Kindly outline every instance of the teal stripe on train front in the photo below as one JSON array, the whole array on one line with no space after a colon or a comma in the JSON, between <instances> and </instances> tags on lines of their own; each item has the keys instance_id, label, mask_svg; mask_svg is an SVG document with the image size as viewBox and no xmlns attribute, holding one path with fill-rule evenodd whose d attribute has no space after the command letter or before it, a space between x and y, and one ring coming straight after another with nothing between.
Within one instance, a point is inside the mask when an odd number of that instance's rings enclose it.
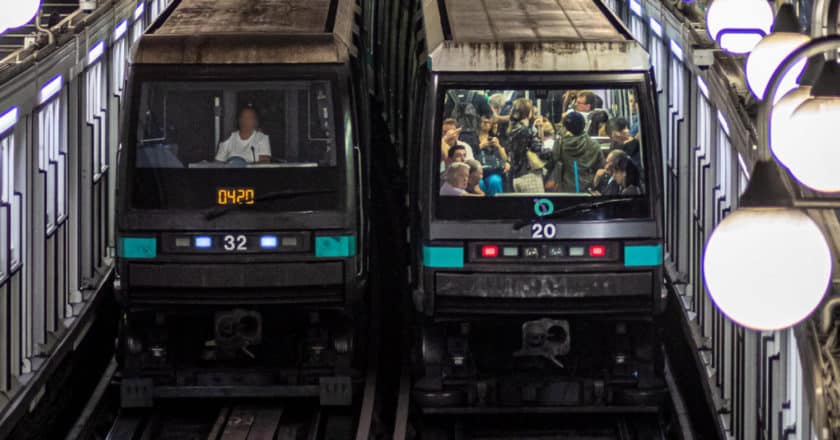
<instances>
[{"instance_id":1,"label":"teal stripe on train front","mask_svg":"<svg viewBox=\"0 0 840 440\"><path fill-rule=\"evenodd\" d=\"M156 238L134 237L123 237L120 239L119 254L120 257L130 259L151 259L156 258L157 254L156 244Z\"/></svg>"},{"instance_id":2,"label":"teal stripe on train front","mask_svg":"<svg viewBox=\"0 0 840 440\"><path fill-rule=\"evenodd\" d=\"M356 237L352 235L344 236L320 236L315 238L315 256L325 258L342 258L351 257L356 255Z\"/></svg>"},{"instance_id":3,"label":"teal stripe on train front","mask_svg":"<svg viewBox=\"0 0 840 440\"><path fill-rule=\"evenodd\" d=\"M423 246L423 265L430 268L464 268L464 251L463 247L447 247Z\"/></svg>"},{"instance_id":4,"label":"teal stripe on train front","mask_svg":"<svg viewBox=\"0 0 840 440\"><path fill-rule=\"evenodd\" d=\"M624 263L626 267L635 267L658 266L663 263L663 253L661 244L654 245L626 245L624 249Z\"/></svg>"}]
</instances>

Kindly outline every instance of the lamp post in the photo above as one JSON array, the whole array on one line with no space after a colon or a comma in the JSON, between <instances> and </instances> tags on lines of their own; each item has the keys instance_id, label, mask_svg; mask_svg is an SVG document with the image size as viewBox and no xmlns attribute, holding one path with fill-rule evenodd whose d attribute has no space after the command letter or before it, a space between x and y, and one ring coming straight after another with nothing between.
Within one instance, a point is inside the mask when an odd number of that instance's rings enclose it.
<instances>
[{"instance_id":1,"label":"lamp post","mask_svg":"<svg viewBox=\"0 0 840 440\"><path fill-rule=\"evenodd\" d=\"M703 260L703 273L710 296L721 312L742 326L757 330L777 330L790 327L808 317L822 301L830 281L832 264L831 253L823 235L812 219L795 207L793 196L783 182L778 165L772 159L768 143L770 139L770 113L780 85L790 70L802 60L840 47L840 34L815 39L796 49L784 59L771 77L759 114L760 143L762 148L751 179L741 199L741 208L720 223L707 242ZM823 167L831 169L831 161L803 149L791 151L797 165L810 160L819 162ZM824 66L823 72L814 87L827 77ZM800 142L804 146L811 142ZM813 157L801 159L809 154ZM804 108L802 103L797 110Z\"/></svg>"}]
</instances>

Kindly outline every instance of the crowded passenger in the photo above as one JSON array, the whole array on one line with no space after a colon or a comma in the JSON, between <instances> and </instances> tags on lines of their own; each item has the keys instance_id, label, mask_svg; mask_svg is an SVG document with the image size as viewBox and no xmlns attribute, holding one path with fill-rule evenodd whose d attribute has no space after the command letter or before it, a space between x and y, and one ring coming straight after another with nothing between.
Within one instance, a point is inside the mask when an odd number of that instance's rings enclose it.
<instances>
[{"instance_id":1,"label":"crowded passenger","mask_svg":"<svg viewBox=\"0 0 840 440\"><path fill-rule=\"evenodd\" d=\"M562 138L559 148L554 148L555 178L559 178L559 182L553 182L552 188L556 187L560 192L585 192L590 186L597 170L604 167L604 159L598 146L585 131L585 119L583 115L577 112L570 112L565 116L563 124L568 135Z\"/></svg>"},{"instance_id":2,"label":"crowded passenger","mask_svg":"<svg viewBox=\"0 0 840 440\"><path fill-rule=\"evenodd\" d=\"M246 106L239 111L238 118L238 129L231 134L229 138L220 144L215 157L216 162L224 162L233 166L245 166L250 163L266 163L271 162L271 149L269 137L259 130L259 114L253 106Z\"/></svg>"},{"instance_id":3,"label":"crowded passenger","mask_svg":"<svg viewBox=\"0 0 840 440\"><path fill-rule=\"evenodd\" d=\"M542 141L537 129L531 125L535 117L533 105L531 99L521 98L514 101L511 114L512 127L511 128L508 149L511 155L511 163L512 175L514 179L528 173L529 169L529 165L526 152L530 151L538 154L542 149Z\"/></svg>"},{"instance_id":4,"label":"crowded passenger","mask_svg":"<svg viewBox=\"0 0 840 440\"><path fill-rule=\"evenodd\" d=\"M638 136L640 129L639 115L638 108L638 103L633 92L629 92L628 95L628 99L630 114L630 135L634 137Z\"/></svg>"},{"instance_id":5,"label":"crowded passenger","mask_svg":"<svg viewBox=\"0 0 840 440\"><path fill-rule=\"evenodd\" d=\"M469 179L466 191L470 194L480 196L484 196L485 194L481 188L481 184L483 180L483 167L476 159L471 159L464 162L469 166Z\"/></svg>"},{"instance_id":6,"label":"crowded passenger","mask_svg":"<svg viewBox=\"0 0 840 440\"><path fill-rule=\"evenodd\" d=\"M466 152L466 159L474 159L472 146L468 143L461 140L460 137L462 131L457 122L454 118L446 118L442 124L442 130L443 136L441 142L441 157L446 158L449 154L449 150L452 146L458 145L464 148Z\"/></svg>"},{"instance_id":7,"label":"crowded passenger","mask_svg":"<svg viewBox=\"0 0 840 440\"><path fill-rule=\"evenodd\" d=\"M629 157L619 157L616 161L613 167L613 176L619 188L619 195L641 195L639 168L637 167Z\"/></svg>"},{"instance_id":8,"label":"crowded passenger","mask_svg":"<svg viewBox=\"0 0 840 440\"><path fill-rule=\"evenodd\" d=\"M482 117L492 117L494 113L489 105L487 96L481 91L471 90L457 90L449 92L449 98L446 102L446 113L450 118L454 119L461 130L460 137L463 141L472 146L478 145L478 137Z\"/></svg>"},{"instance_id":9,"label":"crowded passenger","mask_svg":"<svg viewBox=\"0 0 840 440\"><path fill-rule=\"evenodd\" d=\"M581 114L583 117L588 119L589 113L596 108L597 100L597 95L591 91L585 90L577 93L574 107L574 111Z\"/></svg>"},{"instance_id":10,"label":"crowded passenger","mask_svg":"<svg viewBox=\"0 0 840 440\"><path fill-rule=\"evenodd\" d=\"M480 163L483 168L483 173L484 177L480 183L482 191L490 196L503 192L504 175L510 170L510 165L506 151L497 137L492 135L492 131L494 124L494 119L487 117L482 118L481 131L479 135L479 148L475 154L475 159Z\"/></svg>"},{"instance_id":11,"label":"crowded passenger","mask_svg":"<svg viewBox=\"0 0 840 440\"><path fill-rule=\"evenodd\" d=\"M590 136L595 137L600 137L607 136L607 128L609 117L608 113L602 109L595 109L590 113L588 126L587 130Z\"/></svg>"},{"instance_id":12,"label":"crowded passenger","mask_svg":"<svg viewBox=\"0 0 840 440\"><path fill-rule=\"evenodd\" d=\"M640 144L638 139L634 138L631 134L630 126L628 122L625 118L619 117L611 120L608 125L608 131L611 142L611 150L619 149L623 151L627 154L637 167L641 165Z\"/></svg>"},{"instance_id":13,"label":"crowded passenger","mask_svg":"<svg viewBox=\"0 0 840 440\"><path fill-rule=\"evenodd\" d=\"M441 187L439 192L441 196L463 196L468 194L467 189L470 177L470 167L466 163L460 162L453 162L447 167L445 175L445 182Z\"/></svg>"},{"instance_id":14,"label":"crowded passenger","mask_svg":"<svg viewBox=\"0 0 840 440\"><path fill-rule=\"evenodd\" d=\"M625 159L629 157L627 155L623 150L618 149L610 151L607 156L605 166L604 168L598 170L595 175L593 183L593 192L597 195L603 195L607 196L612 195L616 195L620 193L620 188L613 175L616 162L620 159Z\"/></svg>"},{"instance_id":15,"label":"crowded passenger","mask_svg":"<svg viewBox=\"0 0 840 440\"><path fill-rule=\"evenodd\" d=\"M526 174L516 178L513 181L514 191L518 193L545 193L545 182L544 182L546 171L545 164L536 153L529 151L526 153L529 164L529 170Z\"/></svg>"}]
</instances>

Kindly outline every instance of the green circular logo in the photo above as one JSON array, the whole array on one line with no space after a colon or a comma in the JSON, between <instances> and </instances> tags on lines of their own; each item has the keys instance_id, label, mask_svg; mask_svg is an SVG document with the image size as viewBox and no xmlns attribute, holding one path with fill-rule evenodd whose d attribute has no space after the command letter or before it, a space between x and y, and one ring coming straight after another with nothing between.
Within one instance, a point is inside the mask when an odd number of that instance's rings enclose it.
<instances>
[{"instance_id":1,"label":"green circular logo","mask_svg":"<svg viewBox=\"0 0 840 440\"><path fill-rule=\"evenodd\" d=\"M544 199L535 199L534 207L534 211L537 216L542 217L552 214L554 211L554 206L552 201L548 199L542 198Z\"/></svg>"}]
</instances>

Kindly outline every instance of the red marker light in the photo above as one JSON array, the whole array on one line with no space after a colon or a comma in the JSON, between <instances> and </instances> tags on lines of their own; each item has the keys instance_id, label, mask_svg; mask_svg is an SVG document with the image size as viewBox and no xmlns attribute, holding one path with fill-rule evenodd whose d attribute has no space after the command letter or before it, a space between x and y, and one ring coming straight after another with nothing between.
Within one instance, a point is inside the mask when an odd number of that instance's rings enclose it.
<instances>
[{"instance_id":1,"label":"red marker light","mask_svg":"<svg viewBox=\"0 0 840 440\"><path fill-rule=\"evenodd\" d=\"M594 245L589 247L589 255L592 257L604 257L606 254L606 249L604 245Z\"/></svg>"},{"instance_id":2,"label":"red marker light","mask_svg":"<svg viewBox=\"0 0 840 440\"><path fill-rule=\"evenodd\" d=\"M495 258L499 256L499 247L495 245L484 245L481 249L481 254L483 258Z\"/></svg>"}]
</instances>

